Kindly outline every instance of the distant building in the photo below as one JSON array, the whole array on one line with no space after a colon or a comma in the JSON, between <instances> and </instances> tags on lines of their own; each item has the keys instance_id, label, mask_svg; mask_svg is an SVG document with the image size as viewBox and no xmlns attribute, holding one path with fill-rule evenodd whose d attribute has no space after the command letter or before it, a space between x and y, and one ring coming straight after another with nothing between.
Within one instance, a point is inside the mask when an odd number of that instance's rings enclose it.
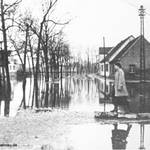
<instances>
[{"instance_id":1,"label":"distant building","mask_svg":"<svg viewBox=\"0 0 150 150\"><path fill-rule=\"evenodd\" d=\"M10 57L9 60L9 66L8 64L9 68L9 71L11 74L18 73L16 72L22 68L22 65L18 63L17 59L16 59L12 57Z\"/></svg>"},{"instance_id":2,"label":"distant building","mask_svg":"<svg viewBox=\"0 0 150 150\"><path fill-rule=\"evenodd\" d=\"M112 48L113 47L108 47L102 48L104 47L99 47L99 53L96 57L96 61L99 74L101 70L100 62L104 59L104 55L105 53L105 57L108 53Z\"/></svg>"},{"instance_id":3,"label":"distant building","mask_svg":"<svg viewBox=\"0 0 150 150\"><path fill-rule=\"evenodd\" d=\"M15 58L11 56L11 51L8 51L8 65L10 74L15 74L21 67L21 66ZM4 58L5 58L5 51L1 50L0 53L0 75L3 75L3 67L5 67L6 62Z\"/></svg>"},{"instance_id":4,"label":"distant building","mask_svg":"<svg viewBox=\"0 0 150 150\"><path fill-rule=\"evenodd\" d=\"M103 77L104 73L104 60L106 63L105 62L106 72L106 76L108 77L112 77L114 73L114 63L118 61L120 62L125 72L126 78L131 79L139 79L140 75L140 42L141 36L140 36L136 38L131 35L127 38L123 40L110 50L106 56L105 59L101 60L100 65L100 73ZM146 79L150 79L150 44L145 38L144 40L145 50L145 54L146 72Z\"/></svg>"}]
</instances>

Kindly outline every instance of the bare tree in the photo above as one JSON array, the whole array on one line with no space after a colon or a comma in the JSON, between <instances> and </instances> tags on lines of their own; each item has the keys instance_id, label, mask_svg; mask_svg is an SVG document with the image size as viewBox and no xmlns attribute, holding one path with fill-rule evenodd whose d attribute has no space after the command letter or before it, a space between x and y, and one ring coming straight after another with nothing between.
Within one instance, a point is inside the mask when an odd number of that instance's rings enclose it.
<instances>
[{"instance_id":1,"label":"bare tree","mask_svg":"<svg viewBox=\"0 0 150 150\"><path fill-rule=\"evenodd\" d=\"M57 35L59 35L60 31L56 32L54 30L56 26L57 25L61 25L63 26L69 23L69 21L62 23L59 22L55 20L51 19L50 20L51 16L50 16L55 9L56 4L58 0L47 0L50 2L46 4L46 9L43 10L44 14L40 23L36 22L31 16L22 17L22 15L20 15L20 19L14 20L13 21L13 26L17 27L19 29L17 33L22 35L23 32L23 36L18 40L16 40L11 37L11 42L13 45L22 65L23 75L25 80L26 64L26 60L28 52L30 52L32 61L32 65L34 77L34 81L35 99L35 103L36 107L39 107L38 100L39 96L39 88L38 81L40 70L44 68L45 74L44 72L46 84L47 83L49 83L49 79L50 75L49 74L49 70L51 61L52 59L54 63L58 68L58 72L59 70L59 63L61 58L61 61L64 57L61 48L61 42L58 40L54 40ZM37 44L35 49L35 45L33 45L33 41L37 41L34 43ZM31 36L31 31L35 35ZM22 55L23 53L23 57L22 59Z\"/></svg>"},{"instance_id":2,"label":"bare tree","mask_svg":"<svg viewBox=\"0 0 150 150\"><path fill-rule=\"evenodd\" d=\"M13 26L14 14L16 10L17 7L21 1L22 0L18 0L13 3L9 4L4 3L4 1L2 0L0 2L1 2L0 6L1 10L0 16L1 18L1 25L2 25L1 29L3 36L4 47L5 53L4 57L5 63L6 76L7 78L8 92L9 98L7 99L10 99L11 88L10 79L9 71L8 62L8 47L7 42L8 44L7 35L7 30Z\"/></svg>"},{"instance_id":3,"label":"bare tree","mask_svg":"<svg viewBox=\"0 0 150 150\"><path fill-rule=\"evenodd\" d=\"M48 18L50 18L49 14L50 14L54 11L55 7L56 4L58 0L49 0L49 3L46 4L47 8L46 8L41 22L39 28L33 27L33 26L31 27L33 32L37 35L38 39L38 42L36 54L36 62L34 78L35 94L36 103L36 107L38 107L38 79L39 69L40 71L39 65L41 50L42 48L45 57L46 67L46 82L50 81L49 80L48 61L47 53L48 55L48 44L49 39L51 39L50 33L48 33L48 26L47 26L50 21L55 26L52 29L56 26L55 25L64 25L69 23L70 22L60 23L59 23L51 19ZM51 32L52 34L52 32L50 29L49 32ZM45 32L44 34L44 30L45 28Z\"/></svg>"}]
</instances>

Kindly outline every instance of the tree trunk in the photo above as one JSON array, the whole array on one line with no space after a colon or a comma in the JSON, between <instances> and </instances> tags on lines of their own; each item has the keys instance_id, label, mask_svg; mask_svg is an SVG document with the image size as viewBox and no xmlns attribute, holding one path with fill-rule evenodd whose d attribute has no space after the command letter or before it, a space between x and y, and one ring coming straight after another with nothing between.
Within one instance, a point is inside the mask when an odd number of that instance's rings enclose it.
<instances>
[{"instance_id":1,"label":"tree trunk","mask_svg":"<svg viewBox=\"0 0 150 150\"><path fill-rule=\"evenodd\" d=\"M8 95L7 93L8 97L8 100L12 99L11 98L11 88L10 77L9 73L8 60L8 56L7 41L7 37L5 25L4 11L4 7L3 0L1 0L1 15L2 29L3 34L4 48L5 52L4 59L5 63L6 75L8 90Z\"/></svg>"},{"instance_id":2,"label":"tree trunk","mask_svg":"<svg viewBox=\"0 0 150 150\"><path fill-rule=\"evenodd\" d=\"M37 108L39 107L38 100L38 94L39 96L38 90L39 92L38 87L38 81L39 67L39 61L40 49L41 45L40 47L41 43L42 34L43 26L43 21L41 24L39 36L38 40L38 44L36 56L36 69L34 75L34 79L35 93L35 104Z\"/></svg>"},{"instance_id":3,"label":"tree trunk","mask_svg":"<svg viewBox=\"0 0 150 150\"><path fill-rule=\"evenodd\" d=\"M28 36L29 27L27 24L26 35L25 44L24 57L23 71L23 86L22 84L23 88L23 101L22 99L23 102L23 106L25 110L26 106L26 64L27 50Z\"/></svg>"},{"instance_id":4,"label":"tree trunk","mask_svg":"<svg viewBox=\"0 0 150 150\"><path fill-rule=\"evenodd\" d=\"M46 33L46 43L43 49L44 56L46 69L45 72L46 70L45 79L46 82L48 85L49 81L49 71L48 58L48 36Z\"/></svg>"},{"instance_id":5,"label":"tree trunk","mask_svg":"<svg viewBox=\"0 0 150 150\"><path fill-rule=\"evenodd\" d=\"M34 61L33 54L33 50L31 44L31 40L29 40L29 44L31 56L32 68L34 69L32 71L34 75L35 72Z\"/></svg>"}]
</instances>

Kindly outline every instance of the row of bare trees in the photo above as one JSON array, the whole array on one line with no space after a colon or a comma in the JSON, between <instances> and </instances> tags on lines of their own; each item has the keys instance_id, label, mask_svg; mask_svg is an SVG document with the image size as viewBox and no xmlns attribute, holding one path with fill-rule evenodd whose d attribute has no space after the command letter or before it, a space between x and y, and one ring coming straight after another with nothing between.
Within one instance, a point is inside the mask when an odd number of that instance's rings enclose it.
<instances>
[{"instance_id":1,"label":"row of bare trees","mask_svg":"<svg viewBox=\"0 0 150 150\"><path fill-rule=\"evenodd\" d=\"M70 56L69 47L63 40L63 34L62 30L69 22L69 20L62 22L58 22L51 17L56 7L58 0L47 0L46 4L43 7L43 13L41 21L38 20L33 17L31 12L26 12L25 15L21 14L17 11L23 0L17 0L10 3L6 3L2 0L0 0L1 12L0 14L1 18L1 29L3 37L4 48L5 54L5 70L7 82L8 90L11 94L11 89L9 72L8 61L8 50L11 46L13 54L15 52L19 58L22 65L23 85L23 91L25 91L26 83L26 73L27 59L30 65L30 72L32 72L34 79L34 91L36 107L38 107L38 102L39 96L38 98L39 89L38 80L42 72L46 83L50 83L49 82L50 77L59 77L59 71L61 66L61 72L63 65ZM25 94L24 92L23 101L25 104ZM55 29L60 26L59 30ZM56 75L53 73L58 72ZM61 76L62 78L62 73Z\"/></svg>"}]
</instances>

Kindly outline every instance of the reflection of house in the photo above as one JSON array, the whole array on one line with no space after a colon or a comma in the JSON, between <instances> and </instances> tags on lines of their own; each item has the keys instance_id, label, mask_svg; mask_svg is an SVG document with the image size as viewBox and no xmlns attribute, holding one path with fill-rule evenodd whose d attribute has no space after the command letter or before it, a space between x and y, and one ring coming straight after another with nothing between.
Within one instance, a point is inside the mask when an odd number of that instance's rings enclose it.
<instances>
[{"instance_id":1,"label":"reflection of house","mask_svg":"<svg viewBox=\"0 0 150 150\"><path fill-rule=\"evenodd\" d=\"M133 36L129 36L129 37L125 39L119 43L114 47L110 50L106 56L105 60L106 64L105 63L106 71L106 75L110 77L112 76L114 72L114 68L113 64L119 60L122 65L123 69L125 70L126 76L126 77L131 78L139 78L140 68L140 42L141 36L134 38ZM150 69L150 58L149 60L150 54L150 43L145 39L144 38L145 52L145 56L146 56L145 60L146 64L146 70L147 76ZM104 75L104 59L100 62L101 68L100 74L103 75Z\"/></svg>"}]
</instances>

